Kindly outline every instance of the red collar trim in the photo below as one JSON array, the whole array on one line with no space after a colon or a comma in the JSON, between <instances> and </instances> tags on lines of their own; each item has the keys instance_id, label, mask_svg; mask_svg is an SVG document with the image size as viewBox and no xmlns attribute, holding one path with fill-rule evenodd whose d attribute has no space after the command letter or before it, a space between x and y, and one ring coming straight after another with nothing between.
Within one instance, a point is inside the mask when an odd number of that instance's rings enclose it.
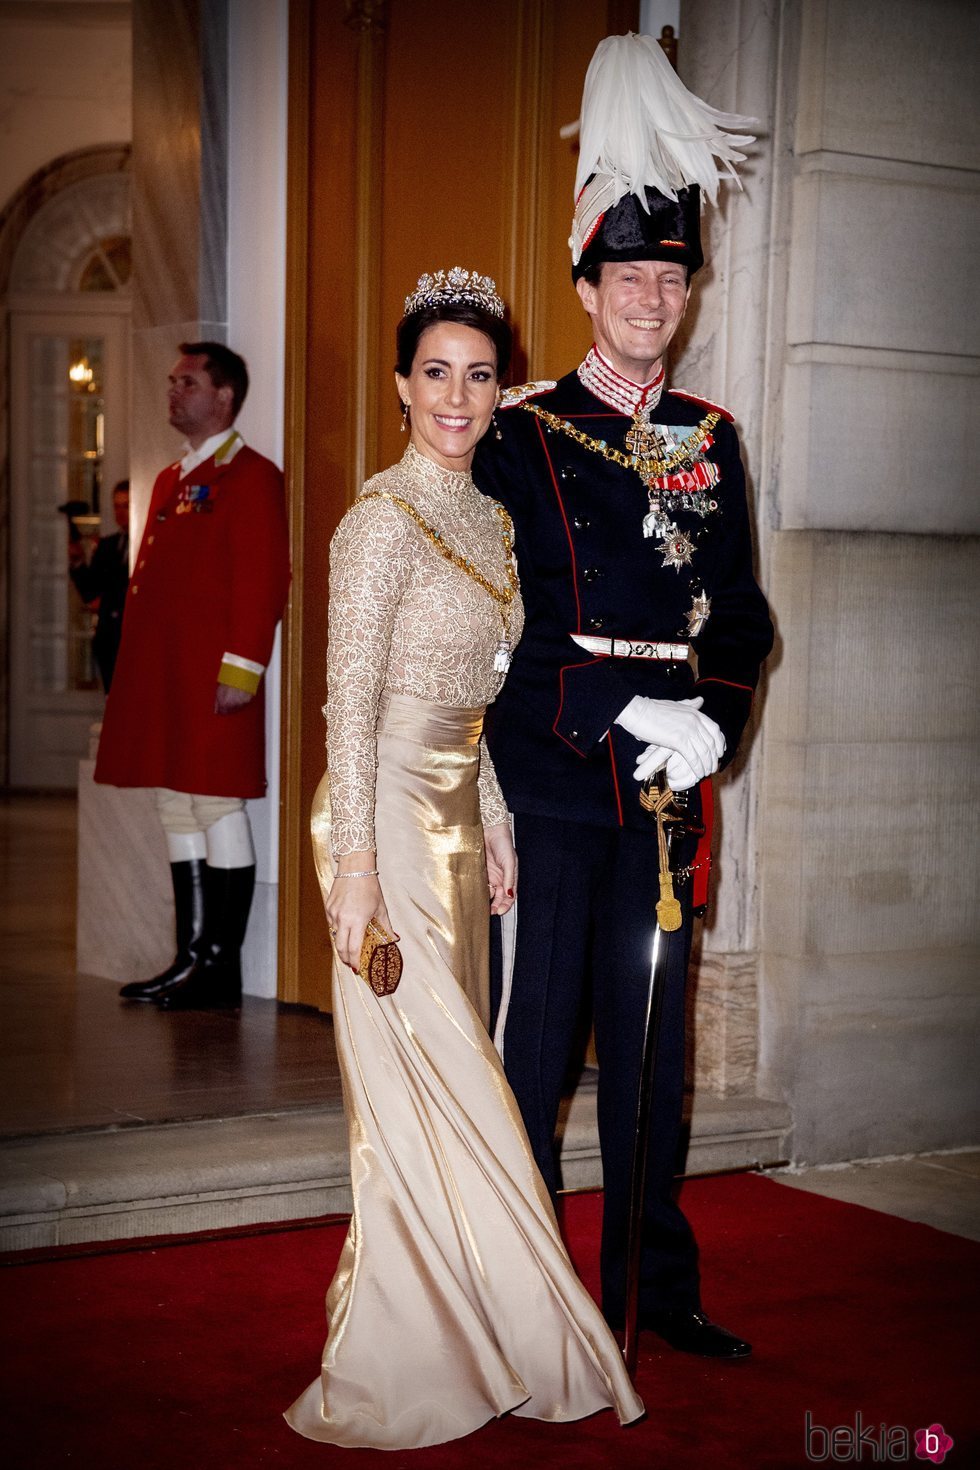
<instances>
[{"instance_id":1,"label":"red collar trim","mask_svg":"<svg viewBox=\"0 0 980 1470\"><path fill-rule=\"evenodd\" d=\"M665 374L662 367L653 380L645 385L639 385L619 374L604 358L594 343L576 373L585 388L608 406L623 414L630 415L650 411L658 404L664 388Z\"/></svg>"}]
</instances>

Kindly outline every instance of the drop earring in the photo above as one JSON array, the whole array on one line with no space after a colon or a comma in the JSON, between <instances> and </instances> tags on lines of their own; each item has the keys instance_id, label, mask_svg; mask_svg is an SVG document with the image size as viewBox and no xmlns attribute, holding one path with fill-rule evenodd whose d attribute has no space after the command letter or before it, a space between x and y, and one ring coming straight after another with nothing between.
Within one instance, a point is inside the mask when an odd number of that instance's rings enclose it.
<instances>
[{"instance_id":1,"label":"drop earring","mask_svg":"<svg viewBox=\"0 0 980 1470\"><path fill-rule=\"evenodd\" d=\"M494 428L496 440L500 441L503 437L498 423L496 417L496 413L494 412L491 417L491 422Z\"/></svg>"},{"instance_id":2,"label":"drop earring","mask_svg":"<svg viewBox=\"0 0 980 1470\"><path fill-rule=\"evenodd\" d=\"M406 402L403 402L403 409L400 432L404 433L406 432L409 419L410 408L410 404Z\"/></svg>"}]
</instances>

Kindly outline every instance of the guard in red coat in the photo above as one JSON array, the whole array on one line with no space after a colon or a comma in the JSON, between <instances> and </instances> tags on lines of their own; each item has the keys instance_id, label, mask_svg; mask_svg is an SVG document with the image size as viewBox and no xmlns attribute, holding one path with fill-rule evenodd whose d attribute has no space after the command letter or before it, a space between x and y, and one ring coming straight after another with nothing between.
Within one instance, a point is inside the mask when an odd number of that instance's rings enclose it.
<instances>
[{"instance_id":1,"label":"guard in red coat","mask_svg":"<svg viewBox=\"0 0 980 1470\"><path fill-rule=\"evenodd\" d=\"M633 1156L658 893L658 842L655 828L639 803L639 781L663 767L672 790L686 793L692 828L710 799L710 776L733 758L773 636L767 606L753 574L751 537L737 434L725 409L665 384L665 353L687 309L691 276L701 264L699 186L685 166L687 152L698 151L705 185L715 181L710 149L730 157L732 141L678 81L651 37L608 37L592 61L583 100L579 181L572 232L574 282L593 329L595 344L574 372L504 393L498 431L481 441L472 470L478 486L504 504L512 517L527 622L504 688L487 714L487 742L513 822L519 869L519 900L498 943L495 1037L544 1179L556 1189L555 1129L565 1077L590 999L599 1065L598 1118L604 1189L601 1271L603 1309L611 1327L624 1326ZM642 1213L639 1320L679 1350L725 1359L745 1358L751 1345L706 1318L702 1309L696 1241L672 1193L683 1103L685 987L694 913L703 903L708 853L690 833L672 854L683 923L661 937L663 1011L654 1074ZM670 94L666 133L647 136L664 86ZM624 116L633 122L621 139L615 133ZM673 156L681 134L685 159Z\"/></svg>"},{"instance_id":2,"label":"guard in red coat","mask_svg":"<svg viewBox=\"0 0 980 1470\"><path fill-rule=\"evenodd\" d=\"M120 993L127 1000L152 1001L167 1009L237 1006L241 996L240 953L254 889L255 859L245 800L265 794L263 677L290 583L283 475L271 461L249 448L233 425L249 386L244 359L219 342L184 343L169 379L169 422L186 436L183 457L158 475L128 593L122 642L105 714L94 779L118 786L153 787L167 838L175 898L178 952L162 974L124 986Z\"/></svg>"}]
</instances>

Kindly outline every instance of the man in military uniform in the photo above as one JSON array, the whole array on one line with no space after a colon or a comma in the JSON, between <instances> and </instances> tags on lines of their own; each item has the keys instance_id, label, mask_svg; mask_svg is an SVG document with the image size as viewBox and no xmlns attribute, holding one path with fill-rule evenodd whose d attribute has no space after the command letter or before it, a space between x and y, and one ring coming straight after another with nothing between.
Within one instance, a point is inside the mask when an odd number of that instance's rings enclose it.
<instances>
[{"instance_id":1,"label":"man in military uniform","mask_svg":"<svg viewBox=\"0 0 980 1470\"><path fill-rule=\"evenodd\" d=\"M603 1310L614 1329L623 1326L631 1167L658 886L657 828L638 803L638 781L663 765L673 791L686 791L691 827L710 809L710 776L733 758L773 636L766 603L755 581L743 472L730 413L696 395L665 387L665 353L686 311L692 274L701 264L698 186L692 184L671 197L647 187L644 202L631 192L590 221L588 189L580 192L576 224L583 232L572 275L595 342L578 368L555 383L531 384L504 394L498 439L488 434L473 466L479 487L504 503L513 518L527 625L502 693L488 713L487 741L514 823L520 874L515 933L504 933L495 1035L542 1173L553 1191L558 1183L553 1140L562 1088L589 989L599 1066L598 1115L605 1192L601 1263ZM684 923L661 939L666 948L662 1029L656 1062L642 1232L639 1319L678 1349L721 1358L745 1357L751 1346L710 1321L702 1312L695 1238L672 1194L684 1086L684 993L694 911L706 897L707 844L688 836L673 855Z\"/></svg>"},{"instance_id":2,"label":"man in military uniform","mask_svg":"<svg viewBox=\"0 0 980 1470\"><path fill-rule=\"evenodd\" d=\"M153 787L167 841L175 899L177 951L172 964L158 976L124 985L120 993L125 1000L154 1002L166 1009L234 1007L241 998L240 954L254 890L255 857L245 800L265 794L263 679L290 581L283 476L272 462L248 447L234 425L249 385L244 359L219 342L184 343L169 377L169 423L186 437L181 457L158 475L130 585L115 679L107 702L95 773L96 781L121 786Z\"/></svg>"}]
</instances>

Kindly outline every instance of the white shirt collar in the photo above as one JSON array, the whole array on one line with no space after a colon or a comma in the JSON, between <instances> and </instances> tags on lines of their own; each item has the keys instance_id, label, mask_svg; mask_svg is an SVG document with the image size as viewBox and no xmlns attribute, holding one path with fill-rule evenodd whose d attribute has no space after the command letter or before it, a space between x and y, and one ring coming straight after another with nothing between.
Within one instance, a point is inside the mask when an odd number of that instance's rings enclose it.
<instances>
[{"instance_id":1,"label":"white shirt collar","mask_svg":"<svg viewBox=\"0 0 980 1470\"><path fill-rule=\"evenodd\" d=\"M638 385L615 371L594 344L577 370L578 376L584 387L608 406L623 414L632 415L642 412L649 413L659 402L664 386L665 376L663 367L648 384Z\"/></svg>"},{"instance_id":2,"label":"white shirt collar","mask_svg":"<svg viewBox=\"0 0 980 1470\"><path fill-rule=\"evenodd\" d=\"M228 427L207 438L196 450L185 442L180 463L181 474L182 478L210 458L227 443L229 448L221 457L221 463L228 463L245 443L236 428Z\"/></svg>"}]
</instances>

